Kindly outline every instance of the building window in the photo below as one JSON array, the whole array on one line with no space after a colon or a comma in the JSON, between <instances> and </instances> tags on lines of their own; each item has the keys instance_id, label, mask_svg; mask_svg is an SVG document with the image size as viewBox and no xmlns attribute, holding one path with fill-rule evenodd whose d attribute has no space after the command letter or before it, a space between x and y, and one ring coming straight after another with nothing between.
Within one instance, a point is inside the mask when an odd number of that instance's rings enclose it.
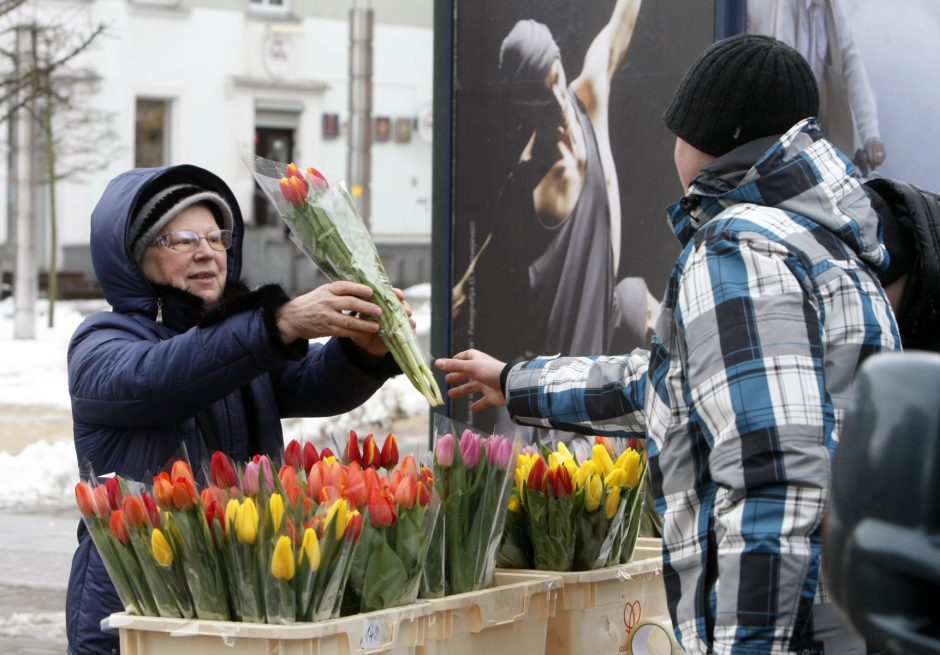
<instances>
[{"instance_id":1,"label":"building window","mask_svg":"<svg viewBox=\"0 0 940 655\"><path fill-rule=\"evenodd\" d=\"M280 162L293 162L294 140L294 129L256 127L255 154L264 158ZM256 182L254 201L254 224L259 225L277 225L281 223L279 216L273 204L269 201L260 187Z\"/></svg>"},{"instance_id":2,"label":"building window","mask_svg":"<svg viewBox=\"0 0 940 655\"><path fill-rule=\"evenodd\" d=\"M167 165L170 161L169 145L170 141L170 100L160 99L138 98L136 102L135 147L135 167L142 167L147 168Z\"/></svg>"}]
</instances>

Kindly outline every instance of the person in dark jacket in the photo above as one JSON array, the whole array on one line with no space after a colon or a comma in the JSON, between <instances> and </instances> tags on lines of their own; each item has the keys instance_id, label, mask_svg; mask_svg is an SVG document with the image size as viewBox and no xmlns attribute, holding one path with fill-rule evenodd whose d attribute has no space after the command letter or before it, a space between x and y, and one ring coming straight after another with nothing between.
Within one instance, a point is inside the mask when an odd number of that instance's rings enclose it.
<instances>
[{"instance_id":1,"label":"person in dark jacket","mask_svg":"<svg viewBox=\"0 0 940 655\"><path fill-rule=\"evenodd\" d=\"M903 348L940 352L940 195L921 189L914 185L884 178L876 178L866 182L865 187L882 225L885 245L890 255L890 267L878 275L896 314L900 330Z\"/></svg>"},{"instance_id":2,"label":"person in dark jacket","mask_svg":"<svg viewBox=\"0 0 940 655\"><path fill-rule=\"evenodd\" d=\"M217 448L239 462L259 453L276 456L283 448L281 417L326 416L347 412L364 402L392 375L401 372L378 336L378 324L365 318L381 314L366 285L335 281L292 299L276 284L250 291L240 282L243 223L238 204L229 187L213 172L185 164L163 168L129 170L111 181L91 215L91 252L97 278L112 310L91 315L76 329L68 349L68 370L76 452L84 475L115 473L136 480L158 473L183 445L193 463L204 461ZM84 524L80 524L69 582L66 607L69 655L108 654L118 652L118 636L100 630L101 620L123 608ZM323 344L309 344L310 338L334 337Z\"/></svg>"}]
</instances>

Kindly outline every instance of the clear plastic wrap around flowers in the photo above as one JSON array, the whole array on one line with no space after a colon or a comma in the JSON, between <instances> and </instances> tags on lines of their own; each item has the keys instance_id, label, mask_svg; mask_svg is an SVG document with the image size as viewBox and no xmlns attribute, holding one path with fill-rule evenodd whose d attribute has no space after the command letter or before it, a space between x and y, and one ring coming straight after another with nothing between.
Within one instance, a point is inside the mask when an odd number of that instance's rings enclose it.
<instances>
[{"instance_id":1,"label":"clear plastic wrap around flowers","mask_svg":"<svg viewBox=\"0 0 940 655\"><path fill-rule=\"evenodd\" d=\"M255 156L250 168L257 182L290 229L292 241L333 281L343 280L365 284L374 290L372 300L382 308L382 315L379 319L380 335L403 372L432 407L443 404L441 393L433 374L419 348L408 318L401 303L395 293L370 235L357 212L352 198L342 182L330 183L314 168L302 171L293 164L286 164Z\"/></svg>"}]
</instances>

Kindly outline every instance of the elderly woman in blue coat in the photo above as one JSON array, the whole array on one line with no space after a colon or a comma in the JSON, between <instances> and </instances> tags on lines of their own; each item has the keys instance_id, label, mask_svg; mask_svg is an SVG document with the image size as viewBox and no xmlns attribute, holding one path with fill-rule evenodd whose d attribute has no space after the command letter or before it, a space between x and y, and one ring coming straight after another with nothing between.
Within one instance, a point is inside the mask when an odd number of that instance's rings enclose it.
<instances>
[{"instance_id":1,"label":"elderly woman in blue coat","mask_svg":"<svg viewBox=\"0 0 940 655\"><path fill-rule=\"evenodd\" d=\"M239 282L243 224L237 201L225 182L207 170L187 165L164 168L131 170L112 180L91 215L91 251L97 279L112 310L90 315L74 333L68 352L69 382L77 457L98 475L113 472L136 480L158 471L183 444L194 463L206 458L217 449L242 462L256 453L275 455L283 448L281 417L336 415L364 403L390 376L400 372L378 335L378 324L366 319L381 314L366 285L335 281L292 299L276 284L250 291ZM70 655L117 653L118 637L101 630L100 621L122 607L84 525L80 525L67 596L67 627ZM310 338L334 337L322 344L309 344Z\"/></svg>"}]
</instances>

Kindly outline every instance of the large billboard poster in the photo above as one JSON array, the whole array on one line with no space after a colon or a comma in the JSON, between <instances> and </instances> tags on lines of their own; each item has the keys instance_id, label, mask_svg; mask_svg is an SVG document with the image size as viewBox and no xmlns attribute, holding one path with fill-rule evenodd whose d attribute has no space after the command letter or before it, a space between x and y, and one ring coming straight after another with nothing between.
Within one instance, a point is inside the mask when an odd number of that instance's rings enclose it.
<instances>
[{"instance_id":1,"label":"large billboard poster","mask_svg":"<svg viewBox=\"0 0 940 655\"><path fill-rule=\"evenodd\" d=\"M714 38L715 3L680 0L475 0L454 3L452 30L453 60L450 175L450 354L474 347L507 361L555 353L581 355L625 352L646 344L678 245L667 224L665 209L681 192L673 161L674 138L663 125L662 115L685 69ZM487 429L500 428L507 418L496 413L471 415L465 401L451 406L451 417Z\"/></svg>"}]
</instances>

